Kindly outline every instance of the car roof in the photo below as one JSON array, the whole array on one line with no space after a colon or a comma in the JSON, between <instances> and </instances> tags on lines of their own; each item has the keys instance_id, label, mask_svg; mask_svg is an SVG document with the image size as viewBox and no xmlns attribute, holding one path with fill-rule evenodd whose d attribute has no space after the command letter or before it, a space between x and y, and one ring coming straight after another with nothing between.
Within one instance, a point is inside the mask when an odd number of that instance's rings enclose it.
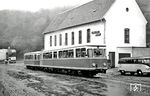
<instances>
[{"instance_id":1,"label":"car roof","mask_svg":"<svg viewBox=\"0 0 150 96\"><path fill-rule=\"evenodd\" d=\"M122 60L129 59L127 60L132 59L150 59L150 57L126 57L119 59Z\"/></svg>"}]
</instances>

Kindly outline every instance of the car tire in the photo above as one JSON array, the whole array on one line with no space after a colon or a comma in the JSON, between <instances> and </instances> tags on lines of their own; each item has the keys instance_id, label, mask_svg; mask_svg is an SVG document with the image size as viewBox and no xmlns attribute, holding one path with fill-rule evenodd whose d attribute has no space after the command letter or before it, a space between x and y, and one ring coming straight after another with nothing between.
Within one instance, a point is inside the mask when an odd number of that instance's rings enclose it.
<instances>
[{"instance_id":1,"label":"car tire","mask_svg":"<svg viewBox=\"0 0 150 96\"><path fill-rule=\"evenodd\" d=\"M125 75L126 72L124 70L120 70L121 75Z\"/></svg>"},{"instance_id":2,"label":"car tire","mask_svg":"<svg viewBox=\"0 0 150 96\"><path fill-rule=\"evenodd\" d=\"M137 74L138 76L142 76L143 74L144 73L140 70L137 70Z\"/></svg>"}]
</instances>

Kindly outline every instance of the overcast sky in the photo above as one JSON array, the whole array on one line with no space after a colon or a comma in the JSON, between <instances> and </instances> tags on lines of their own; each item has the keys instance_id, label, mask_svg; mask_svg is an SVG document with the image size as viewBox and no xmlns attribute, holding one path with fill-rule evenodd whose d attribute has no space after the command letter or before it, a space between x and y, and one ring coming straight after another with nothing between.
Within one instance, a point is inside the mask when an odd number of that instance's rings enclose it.
<instances>
[{"instance_id":1,"label":"overcast sky","mask_svg":"<svg viewBox=\"0 0 150 96\"><path fill-rule=\"evenodd\" d=\"M0 0L0 10L8 9L11 10L19 10L30 11L35 12L39 10L40 9L52 9L58 7L62 7L73 6L77 6L83 4L87 2L91 1L93 0Z\"/></svg>"}]
</instances>

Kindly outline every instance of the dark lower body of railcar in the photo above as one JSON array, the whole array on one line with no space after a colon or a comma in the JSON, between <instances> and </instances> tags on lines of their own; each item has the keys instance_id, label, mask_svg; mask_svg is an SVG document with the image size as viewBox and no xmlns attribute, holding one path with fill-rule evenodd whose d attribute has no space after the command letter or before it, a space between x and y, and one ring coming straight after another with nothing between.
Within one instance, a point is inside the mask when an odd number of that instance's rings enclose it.
<instances>
[{"instance_id":1,"label":"dark lower body of railcar","mask_svg":"<svg viewBox=\"0 0 150 96\"><path fill-rule=\"evenodd\" d=\"M37 70L42 70L53 73L58 73L71 75L75 75L88 77L92 77L98 73L106 73L107 67L106 67L107 65L106 64L107 60L105 59L54 59L52 60L43 60L39 61L39 64L35 63L35 61L25 61L26 67L30 69Z\"/></svg>"}]
</instances>

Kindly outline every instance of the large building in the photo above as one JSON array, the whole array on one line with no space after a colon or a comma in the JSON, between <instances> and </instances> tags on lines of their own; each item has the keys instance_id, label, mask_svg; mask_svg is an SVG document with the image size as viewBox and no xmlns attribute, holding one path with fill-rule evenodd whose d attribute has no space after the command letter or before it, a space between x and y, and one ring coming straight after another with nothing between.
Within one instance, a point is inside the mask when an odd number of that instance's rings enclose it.
<instances>
[{"instance_id":1,"label":"large building","mask_svg":"<svg viewBox=\"0 0 150 96\"><path fill-rule=\"evenodd\" d=\"M54 50L68 48L76 47L91 46L96 46L105 50L105 55L106 53L107 58L111 60L112 67L117 67L118 65L118 59L122 57L133 56L133 48L147 47L146 46L146 27L147 21L144 16L136 1L137 0L94 0L78 7L72 9L57 15L51 22L44 32L44 50Z\"/></svg>"}]
</instances>

